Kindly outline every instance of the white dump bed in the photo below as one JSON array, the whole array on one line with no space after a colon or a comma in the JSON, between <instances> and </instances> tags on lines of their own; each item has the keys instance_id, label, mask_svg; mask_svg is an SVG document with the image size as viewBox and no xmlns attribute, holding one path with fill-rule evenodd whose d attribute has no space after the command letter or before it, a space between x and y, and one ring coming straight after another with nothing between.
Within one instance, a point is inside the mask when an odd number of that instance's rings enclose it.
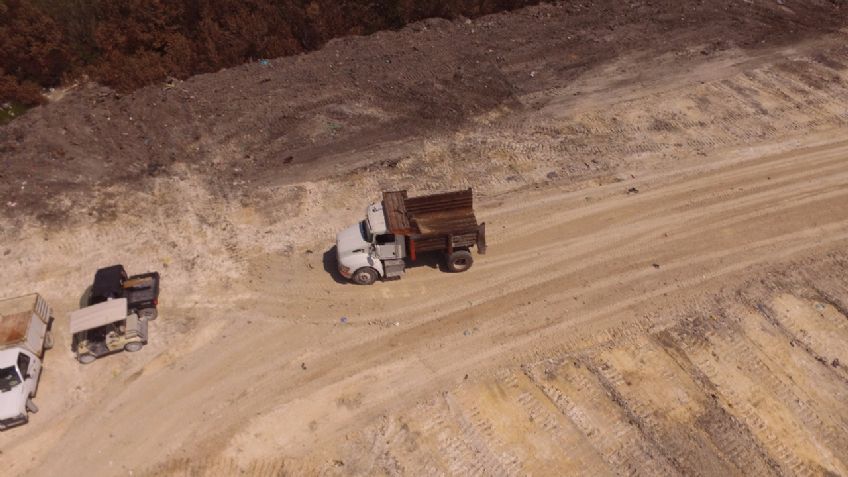
<instances>
[{"instance_id":1,"label":"white dump bed","mask_svg":"<svg viewBox=\"0 0 848 477\"><path fill-rule=\"evenodd\" d=\"M106 301L71 312L70 317L70 330L72 334L88 330L119 321L127 318L127 298L119 298Z\"/></svg>"},{"instance_id":2,"label":"white dump bed","mask_svg":"<svg viewBox=\"0 0 848 477\"><path fill-rule=\"evenodd\" d=\"M21 346L25 348L40 358L43 352L43 346L52 312L44 299L38 293L15 298L0 300L0 350Z\"/></svg>"}]
</instances>

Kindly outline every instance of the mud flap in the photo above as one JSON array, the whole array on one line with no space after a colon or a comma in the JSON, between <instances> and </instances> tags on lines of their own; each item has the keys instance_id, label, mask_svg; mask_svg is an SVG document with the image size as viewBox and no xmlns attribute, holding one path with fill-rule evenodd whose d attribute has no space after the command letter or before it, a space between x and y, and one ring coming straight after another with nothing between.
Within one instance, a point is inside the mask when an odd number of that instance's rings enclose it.
<instances>
[{"instance_id":1,"label":"mud flap","mask_svg":"<svg viewBox=\"0 0 848 477\"><path fill-rule=\"evenodd\" d=\"M477 247L478 253L482 255L487 253L486 252L487 247L486 242L486 231L485 229L486 223L484 222L479 225L477 233Z\"/></svg>"}]
</instances>

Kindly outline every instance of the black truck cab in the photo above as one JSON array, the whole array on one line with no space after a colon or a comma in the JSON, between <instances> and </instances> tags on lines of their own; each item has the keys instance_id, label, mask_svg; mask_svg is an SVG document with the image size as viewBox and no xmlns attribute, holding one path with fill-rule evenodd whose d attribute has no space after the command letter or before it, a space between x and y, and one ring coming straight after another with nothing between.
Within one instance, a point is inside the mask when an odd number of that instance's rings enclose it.
<instances>
[{"instance_id":1,"label":"black truck cab","mask_svg":"<svg viewBox=\"0 0 848 477\"><path fill-rule=\"evenodd\" d=\"M151 272L137 275L129 276L123 266L119 264L97 270L88 300L89 306L118 298L127 298L128 311L137 312L139 317L154 320L158 315L158 303L160 276L158 272Z\"/></svg>"}]
</instances>

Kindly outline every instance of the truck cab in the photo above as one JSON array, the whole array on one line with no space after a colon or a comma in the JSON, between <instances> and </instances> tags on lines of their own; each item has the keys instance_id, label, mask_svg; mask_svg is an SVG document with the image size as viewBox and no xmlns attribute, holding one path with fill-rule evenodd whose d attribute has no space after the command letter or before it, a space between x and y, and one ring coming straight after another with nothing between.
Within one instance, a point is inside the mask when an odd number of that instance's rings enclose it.
<instances>
[{"instance_id":1,"label":"truck cab","mask_svg":"<svg viewBox=\"0 0 848 477\"><path fill-rule=\"evenodd\" d=\"M344 277L358 282L365 281L374 281L377 277L372 277L372 272L366 269L371 268L381 277L385 275L384 260L395 260L404 258L403 238L391 233L387 230L382 203L372 203L366 209L365 220L350 226L337 235L337 256L340 272ZM358 271L365 275L357 278L353 275Z\"/></svg>"},{"instance_id":2,"label":"truck cab","mask_svg":"<svg viewBox=\"0 0 848 477\"><path fill-rule=\"evenodd\" d=\"M40 359L24 349L20 348L0 351L0 429L4 429L28 422L28 412L33 412L37 410L31 399L36 393L41 371Z\"/></svg>"},{"instance_id":3,"label":"truck cab","mask_svg":"<svg viewBox=\"0 0 848 477\"><path fill-rule=\"evenodd\" d=\"M148 321L154 321L158 315L158 303L160 276L158 272L151 272L129 276L123 266L119 264L98 269L95 274L94 280L86 301L86 306L90 306L105 302L112 299L123 298L127 299L129 309Z\"/></svg>"}]
</instances>

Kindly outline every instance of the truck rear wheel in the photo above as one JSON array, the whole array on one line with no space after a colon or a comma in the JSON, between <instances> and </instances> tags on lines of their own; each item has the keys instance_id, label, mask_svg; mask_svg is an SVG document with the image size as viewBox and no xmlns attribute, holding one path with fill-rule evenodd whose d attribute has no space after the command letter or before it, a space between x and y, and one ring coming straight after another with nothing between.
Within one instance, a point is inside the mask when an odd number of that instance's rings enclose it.
<instances>
[{"instance_id":1,"label":"truck rear wheel","mask_svg":"<svg viewBox=\"0 0 848 477\"><path fill-rule=\"evenodd\" d=\"M158 310L152 306L147 308L143 308L138 311L139 318L146 319L147 321L151 321L155 320L158 316Z\"/></svg>"},{"instance_id":2,"label":"truck rear wheel","mask_svg":"<svg viewBox=\"0 0 848 477\"><path fill-rule=\"evenodd\" d=\"M142 349L143 345L143 343L139 342L129 342L131 343L127 343L124 347L124 350L128 352L136 352Z\"/></svg>"},{"instance_id":3,"label":"truck rear wheel","mask_svg":"<svg viewBox=\"0 0 848 477\"><path fill-rule=\"evenodd\" d=\"M463 272L469 269L473 263L473 258L470 252L466 250L456 250L448 256L447 265L448 271L456 273Z\"/></svg>"},{"instance_id":4,"label":"truck rear wheel","mask_svg":"<svg viewBox=\"0 0 848 477\"><path fill-rule=\"evenodd\" d=\"M78 361L83 364L89 364L96 360L95 356L89 353L84 353L86 354L83 354L78 357Z\"/></svg>"},{"instance_id":5,"label":"truck rear wheel","mask_svg":"<svg viewBox=\"0 0 848 477\"><path fill-rule=\"evenodd\" d=\"M353 281L358 284L363 285L368 285L372 284L377 280L378 274L376 270L370 267L364 267L357 270L353 275Z\"/></svg>"}]
</instances>

